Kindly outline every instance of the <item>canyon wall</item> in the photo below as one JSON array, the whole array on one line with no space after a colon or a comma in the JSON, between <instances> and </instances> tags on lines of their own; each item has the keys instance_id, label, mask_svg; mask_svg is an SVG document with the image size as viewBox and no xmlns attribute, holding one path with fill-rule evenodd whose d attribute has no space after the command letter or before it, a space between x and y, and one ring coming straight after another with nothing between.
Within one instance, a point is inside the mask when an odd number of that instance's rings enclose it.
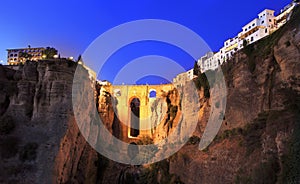
<instances>
[{"instance_id":1,"label":"canyon wall","mask_svg":"<svg viewBox=\"0 0 300 184\"><path fill-rule=\"evenodd\" d=\"M178 152L166 159L154 164L139 166L131 166L117 163L109 160L100 155L91 147L96 145L98 139L105 139L99 129L99 125L95 124L96 120L100 116L107 129L116 137L121 139L124 135L120 129L118 118L114 114L111 94L107 93L107 97L103 99L99 98L102 86L94 86L88 78L88 72L81 66L71 61L65 60L54 60L35 62L27 62L17 70L12 70L0 65L0 183L187 183L296 183L300 181L299 158L299 142L300 128L299 124L300 62L300 24L299 20L300 10L296 8L294 15L288 23L276 32L239 52L229 61L222 66L227 88L227 106L220 131L208 148L200 151L199 144L213 108L218 108L223 105L212 101L214 97L206 98L203 89L195 92L200 96L191 96L192 84L187 83L184 90L178 89L170 92L163 98L157 99L152 111L153 121L161 120L174 123L170 126L161 123L155 131L153 139L140 139L140 144L145 144L158 141L168 136L169 132L175 132L174 136L183 137L190 124L188 120L193 118L195 113L198 120L196 130L186 144ZM77 67L81 82L76 90L72 89L74 76ZM168 108L167 115L160 114L159 107L164 105ZM211 86L211 92L223 89L217 83ZM74 100L82 105L74 107L79 116L75 115L72 104ZM77 93L75 100L71 93ZM183 113L186 119L179 119ZM85 133L92 136L84 138ZM182 104L181 99L187 103Z\"/></svg>"}]
</instances>

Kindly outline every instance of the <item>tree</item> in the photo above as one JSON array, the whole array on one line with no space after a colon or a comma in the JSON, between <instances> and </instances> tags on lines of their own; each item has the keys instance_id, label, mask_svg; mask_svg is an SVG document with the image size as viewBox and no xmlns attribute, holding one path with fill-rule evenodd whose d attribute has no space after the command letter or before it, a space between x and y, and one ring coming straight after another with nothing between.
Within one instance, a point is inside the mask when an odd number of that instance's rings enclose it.
<instances>
[{"instance_id":1,"label":"tree","mask_svg":"<svg viewBox=\"0 0 300 184\"><path fill-rule=\"evenodd\" d=\"M58 52L55 48L51 47L53 48L47 47L42 53L43 57L45 57L45 59L50 59L54 58L55 54L56 56Z\"/></svg>"},{"instance_id":2,"label":"tree","mask_svg":"<svg viewBox=\"0 0 300 184\"><path fill-rule=\"evenodd\" d=\"M82 62L82 57L83 56L79 55L77 61L78 62Z\"/></svg>"},{"instance_id":3,"label":"tree","mask_svg":"<svg viewBox=\"0 0 300 184\"><path fill-rule=\"evenodd\" d=\"M200 71L199 72L199 67L197 61L195 61L194 65L193 74L197 76L199 75Z\"/></svg>"}]
</instances>

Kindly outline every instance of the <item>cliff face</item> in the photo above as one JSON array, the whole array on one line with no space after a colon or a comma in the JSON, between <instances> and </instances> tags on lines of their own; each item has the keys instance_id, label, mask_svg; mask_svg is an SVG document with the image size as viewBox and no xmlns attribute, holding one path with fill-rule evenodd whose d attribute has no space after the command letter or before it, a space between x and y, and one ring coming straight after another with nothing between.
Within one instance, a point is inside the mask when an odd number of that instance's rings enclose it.
<instances>
[{"instance_id":1,"label":"cliff face","mask_svg":"<svg viewBox=\"0 0 300 184\"><path fill-rule=\"evenodd\" d=\"M28 62L17 71L11 70L0 66L1 83L0 94L1 123L0 128L0 183L53 183L53 181L69 181L81 171L79 176L78 182L83 180L80 176L89 171L84 169L97 157L96 152L92 150L80 135L72 113L72 104L71 97L73 77L76 66L74 62L63 60L61 61L54 61ZM93 162L91 165L95 167Z\"/></svg>"},{"instance_id":2,"label":"cliff face","mask_svg":"<svg viewBox=\"0 0 300 184\"><path fill-rule=\"evenodd\" d=\"M157 163L145 166L129 166L116 163L108 160L99 155L84 139L76 123L72 107L72 93L73 77L77 64L67 60L28 62L17 71L0 66L0 183L146 183L199 183L296 183L300 181L299 160L297 156L300 152L299 148L300 120L299 116L300 70L300 36L299 7L294 16L282 29L237 53L234 58L222 66L227 86L227 108L221 129L214 141L207 149L200 151L198 145L208 120L211 109L220 104L213 104L211 99L204 98L203 91L199 91L200 100L199 121L194 135L180 151L167 159ZM155 130L154 141L160 140L174 130L179 137L186 135L185 130L189 127L188 114L185 120L179 119L182 109L197 105L199 101L189 97L189 87L186 91L170 91L165 99L158 99L153 108L153 121L162 120L169 123L173 123L171 127L162 125ZM78 100L84 102L85 98L91 101L96 98L99 114L108 130L118 138L122 137L118 120L114 115L110 94L104 95L105 89L100 87L95 91L103 91L94 96L94 88L88 78L87 71L83 69L79 71L85 76L83 86L78 91ZM93 124L94 119L89 112L95 104L91 103L83 103L81 118L85 119L87 131L99 132L98 127ZM159 109L166 102L168 107L168 116L161 116ZM92 142L102 137L96 133L94 137L89 137ZM141 140L143 144L154 140ZM184 97L187 104L180 103ZM210 90L219 90L216 86Z\"/></svg>"},{"instance_id":3,"label":"cliff face","mask_svg":"<svg viewBox=\"0 0 300 184\"><path fill-rule=\"evenodd\" d=\"M277 183L298 183L300 180L300 173L298 167L299 161L294 154L298 154L299 150L298 146L299 142L299 115L300 53L300 31L299 27L300 23L298 18L300 11L298 7L292 19L284 27L268 37L252 45L250 45L235 55L233 59L224 64L222 67L226 80L228 93L226 114L220 131L214 142L203 152L197 150L197 144L188 144L175 155L170 161L170 172L177 174L184 183ZM200 127L205 121L205 117L199 123ZM217 105L208 102L209 106ZM186 169L181 169L183 165Z\"/></svg>"}]
</instances>

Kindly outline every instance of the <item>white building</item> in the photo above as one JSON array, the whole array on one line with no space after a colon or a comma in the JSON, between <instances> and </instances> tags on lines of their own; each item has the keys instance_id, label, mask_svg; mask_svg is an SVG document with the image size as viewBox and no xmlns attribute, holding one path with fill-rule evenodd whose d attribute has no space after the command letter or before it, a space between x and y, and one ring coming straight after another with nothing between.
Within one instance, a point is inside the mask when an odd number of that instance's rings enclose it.
<instances>
[{"instance_id":1,"label":"white building","mask_svg":"<svg viewBox=\"0 0 300 184\"><path fill-rule=\"evenodd\" d=\"M270 34L276 28L275 25L275 20L274 11L272 10L267 9L258 14L258 18L257 18L253 20L242 28L242 32L238 34L239 42L239 49L243 48L244 42L247 42L247 44L251 44Z\"/></svg>"},{"instance_id":2,"label":"white building","mask_svg":"<svg viewBox=\"0 0 300 184\"><path fill-rule=\"evenodd\" d=\"M197 63L200 68L200 71L203 73L208 70L215 70L220 65L229 60L234 54L234 53L243 48L245 44L248 45L253 43L271 34L285 24L289 19L291 15L292 11L296 5L299 5L299 2L293 2L288 5L283 9L279 15L275 16L274 14L274 10L266 9L257 15L259 16L251 21L249 23L242 27L242 32L238 33L236 37L228 39L224 42L224 46L216 53L210 52L198 59ZM173 79L173 82L183 84L185 80L191 80L195 76L191 75L191 70L187 72L179 74L176 78Z\"/></svg>"},{"instance_id":3,"label":"white building","mask_svg":"<svg viewBox=\"0 0 300 184\"><path fill-rule=\"evenodd\" d=\"M234 53L238 50L239 46L239 39L237 35L236 37L232 38L229 39L224 42L224 47L220 50L222 50L223 61L226 61L232 57Z\"/></svg>"},{"instance_id":4,"label":"white building","mask_svg":"<svg viewBox=\"0 0 300 184\"><path fill-rule=\"evenodd\" d=\"M286 23L289 18L290 14L291 16L292 11L294 8L298 3L292 3L294 4L290 4L284 7L284 9L282 9L280 14L275 18L276 24L276 29L280 28L282 26Z\"/></svg>"},{"instance_id":5,"label":"white building","mask_svg":"<svg viewBox=\"0 0 300 184\"><path fill-rule=\"evenodd\" d=\"M209 53L205 53L207 54L203 56L197 61L198 66L200 67L200 71L203 73L204 72L210 68L211 62L209 62L213 56L215 54L212 52L207 52Z\"/></svg>"},{"instance_id":6,"label":"white building","mask_svg":"<svg viewBox=\"0 0 300 184\"><path fill-rule=\"evenodd\" d=\"M196 76L194 74L194 69L192 69L186 72L187 78L189 80L191 80L195 78Z\"/></svg>"},{"instance_id":7,"label":"white building","mask_svg":"<svg viewBox=\"0 0 300 184\"><path fill-rule=\"evenodd\" d=\"M221 51L220 51L216 53L210 52L209 52L204 56L199 59L197 63L200 68L200 71L203 73L208 70L213 70L217 69L219 65L220 65L224 62L223 55L222 56Z\"/></svg>"},{"instance_id":8,"label":"white building","mask_svg":"<svg viewBox=\"0 0 300 184\"><path fill-rule=\"evenodd\" d=\"M251 21L249 23L242 27L242 32L238 33L236 37L228 39L224 42L224 46L216 53L209 52L198 60L198 64L202 72L209 70L214 70L220 65L232 58L235 52L236 52L244 47L244 44L251 44L263 38L278 29L277 24L276 18L273 10L266 9L257 15L258 17ZM288 11L290 7L285 10ZM281 16L284 17L284 15Z\"/></svg>"}]
</instances>

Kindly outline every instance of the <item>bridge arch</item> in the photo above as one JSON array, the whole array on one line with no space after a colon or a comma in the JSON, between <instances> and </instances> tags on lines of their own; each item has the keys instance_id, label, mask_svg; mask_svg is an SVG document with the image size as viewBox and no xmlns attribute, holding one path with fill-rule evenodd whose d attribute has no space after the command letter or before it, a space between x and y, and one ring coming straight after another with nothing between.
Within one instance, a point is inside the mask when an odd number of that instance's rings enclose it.
<instances>
[{"instance_id":1,"label":"bridge arch","mask_svg":"<svg viewBox=\"0 0 300 184\"><path fill-rule=\"evenodd\" d=\"M140 110L141 102L140 98L134 96L130 98L128 102L129 102L129 122L130 127L129 130L129 136L132 137L138 137L140 133L140 129L139 131L140 125Z\"/></svg>"}]
</instances>

